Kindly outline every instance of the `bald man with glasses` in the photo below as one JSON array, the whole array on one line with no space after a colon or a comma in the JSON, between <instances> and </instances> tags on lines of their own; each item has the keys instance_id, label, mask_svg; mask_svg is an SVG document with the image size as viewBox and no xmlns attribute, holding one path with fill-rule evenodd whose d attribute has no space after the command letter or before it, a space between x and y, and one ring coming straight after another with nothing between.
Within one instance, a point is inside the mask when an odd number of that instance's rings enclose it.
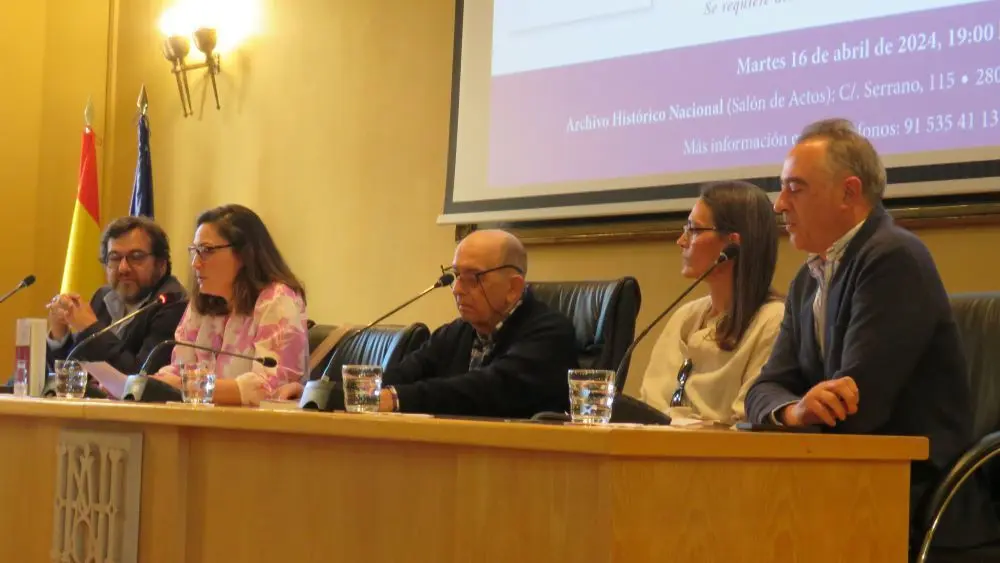
<instances>
[{"instance_id":1,"label":"bald man with glasses","mask_svg":"<svg viewBox=\"0 0 1000 563\"><path fill-rule=\"evenodd\" d=\"M437 329L422 347L405 357L399 366L386 371L379 409L387 411L512 418L528 418L541 411L565 411L568 407L567 371L577 365L574 327L566 317L535 299L525 280L528 265L526 251L518 239L503 230L483 230L468 235L457 247L452 265L446 269L456 275L452 290L460 318Z\"/></svg>"}]
</instances>

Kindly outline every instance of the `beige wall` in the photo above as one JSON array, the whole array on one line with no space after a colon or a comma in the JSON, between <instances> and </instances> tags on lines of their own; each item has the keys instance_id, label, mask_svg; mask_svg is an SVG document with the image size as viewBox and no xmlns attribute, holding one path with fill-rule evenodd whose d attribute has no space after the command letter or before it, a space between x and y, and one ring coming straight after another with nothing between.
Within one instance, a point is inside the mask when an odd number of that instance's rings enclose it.
<instances>
[{"instance_id":1,"label":"beige wall","mask_svg":"<svg viewBox=\"0 0 1000 563\"><path fill-rule=\"evenodd\" d=\"M0 292L5 292L35 268L35 221L38 189L40 121L42 112L41 95L44 72L44 52L39 49L23 49L22 45L38 46L42 44L45 32L45 2L16 3L0 20L0 52L20 54L5 57L7 84L0 105L0 120L3 130L0 140L0 184L3 190L4 205L0 206L0 223L3 235L0 239L0 252L4 259L5 268L0 276ZM30 310L29 301L22 295L3 304L0 310L4 320L0 325L0 355L3 359L0 377L5 380L12 369L15 318L27 316Z\"/></svg>"},{"instance_id":2,"label":"beige wall","mask_svg":"<svg viewBox=\"0 0 1000 563\"><path fill-rule=\"evenodd\" d=\"M134 112L134 93L143 80L149 89L156 211L172 238L173 255L183 282L189 278L186 251L198 211L230 201L250 205L262 215L293 268L307 283L310 317L326 321L364 322L430 284L439 273L437 266L451 261L453 229L433 224L442 203L447 154L452 17L450 1L262 0L263 30L237 53L224 58L220 82L223 110L216 112L201 72L190 75L196 116L184 119L169 65L158 52L157 15L169 3L152 0L121 1L115 109L122 115ZM134 129L119 115L114 133L113 196L121 212L126 209L134 159ZM446 293L435 293L394 319L399 322L423 319L435 326L454 315Z\"/></svg>"},{"instance_id":3,"label":"beige wall","mask_svg":"<svg viewBox=\"0 0 1000 563\"><path fill-rule=\"evenodd\" d=\"M262 0L262 31L236 54L224 57L221 80L222 112L215 111L200 74L191 75L196 116L182 119L176 87L161 54L155 22L170 0L119 0L111 77L106 194L112 215L126 212L135 160L134 100L142 83L149 89L157 215L172 237L174 259L182 281L188 280L186 252L197 212L228 201L254 206L265 219L293 267L308 285L310 317L327 322L365 322L428 285L437 273L437 265L451 261L453 230L433 223L442 205L447 155L454 0ZM635 275L642 285L644 305L639 322L646 323L686 284L677 274L680 256L671 241L657 242L539 246L530 248L533 279L588 279ZM1000 243L998 227L920 232L933 251L950 291L999 289L1000 265L979 257L993 254ZM422 320L434 326L455 316L447 294L440 291L397 316L395 322ZM803 257L783 242L776 285L783 291ZM39 251L62 253L65 236L54 233ZM652 341L639 348L632 374L642 373ZM63 208L44 217L55 226L69 225L69 211ZM74 154L68 148L59 158L58 168L75 170ZM74 116L78 109L68 97L58 109ZM21 134L39 136L39 126L24 122ZM634 391L640 377L632 375L627 389ZM22 185L37 185L38 179L23 177ZM36 27L42 26L43 15L34 13ZM37 92L42 79L34 76Z\"/></svg>"},{"instance_id":4,"label":"beige wall","mask_svg":"<svg viewBox=\"0 0 1000 563\"><path fill-rule=\"evenodd\" d=\"M5 259L0 278L0 293L5 293L28 274L36 274L37 284L0 306L0 377L4 382L12 369L15 318L45 315L44 303L58 291L76 191L84 110L90 95L94 106L94 126L100 138L104 115L107 66L108 10L111 0L36 0L6 4L0 22L0 52L4 53L4 90L0 102L0 121L4 130L0 137L0 183L4 199L0 211L0 253Z\"/></svg>"}]
</instances>

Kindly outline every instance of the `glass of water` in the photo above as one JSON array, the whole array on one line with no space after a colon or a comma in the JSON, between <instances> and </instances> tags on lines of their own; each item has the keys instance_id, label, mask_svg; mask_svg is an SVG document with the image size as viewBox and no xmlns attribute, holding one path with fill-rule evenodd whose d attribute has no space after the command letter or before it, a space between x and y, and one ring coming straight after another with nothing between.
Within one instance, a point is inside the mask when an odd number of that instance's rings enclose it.
<instances>
[{"instance_id":1,"label":"glass of water","mask_svg":"<svg viewBox=\"0 0 1000 563\"><path fill-rule=\"evenodd\" d=\"M568 376L571 420L575 423L592 424L606 424L610 421L615 393L615 372L611 370L578 369L568 371Z\"/></svg>"},{"instance_id":2,"label":"glass of water","mask_svg":"<svg viewBox=\"0 0 1000 563\"><path fill-rule=\"evenodd\" d=\"M343 365L342 370L342 379L345 408L347 412L362 413L373 413L379 411L379 400L382 384L382 367L375 365Z\"/></svg>"},{"instance_id":3,"label":"glass of water","mask_svg":"<svg viewBox=\"0 0 1000 563\"><path fill-rule=\"evenodd\" d=\"M26 397L28 394L28 390L29 380L26 360L17 360L15 372L13 378L13 395L19 397Z\"/></svg>"},{"instance_id":4,"label":"glass of water","mask_svg":"<svg viewBox=\"0 0 1000 563\"><path fill-rule=\"evenodd\" d=\"M55 360L55 389L56 397L63 398L83 398L88 378L88 374L79 361L75 360Z\"/></svg>"},{"instance_id":5,"label":"glass of water","mask_svg":"<svg viewBox=\"0 0 1000 563\"><path fill-rule=\"evenodd\" d=\"M211 404L213 399L216 378L214 361L210 360L184 363L180 367L182 401L189 404Z\"/></svg>"}]
</instances>

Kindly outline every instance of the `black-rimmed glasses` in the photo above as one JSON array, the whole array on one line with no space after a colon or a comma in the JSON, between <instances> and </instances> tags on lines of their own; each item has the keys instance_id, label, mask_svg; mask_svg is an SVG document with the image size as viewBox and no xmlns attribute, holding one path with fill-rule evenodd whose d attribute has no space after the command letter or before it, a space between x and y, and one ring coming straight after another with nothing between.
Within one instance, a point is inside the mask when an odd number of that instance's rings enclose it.
<instances>
[{"instance_id":1,"label":"black-rimmed glasses","mask_svg":"<svg viewBox=\"0 0 1000 563\"><path fill-rule=\"evenodd\" d=\"M133 267L145 261L152 254L142 250L134 250L123 254L116 252L112 252L108 253L104 265L109 268L118 268L122 260L126 260L129 266Z\"/></svg>"},{"instance_id":2,"label":"black-rimmed glasses","mask_svg":"<svg viewBox=\"0 0 1000 563\"><path fill-rule=\"evenodd\" d=\"M728 232L723 229L720 229L716 227L700 227L690 222L686 222L682 227L682 232L684 236L691 237L703 232L710 232L714 231L721 232Z\"/></svg>"},{"instance_id":3,"label":"black-rimmed glasses","mask_svg":"<svg viewBox=\"0 0 1000 563\"><path fill-rule=\"evenodd\" d=\"M678 372L677 377L678 386L672 396L670 404L671 407L677 407L683 405L685 394L685 386L693 368L693 364L689 357L682 364Z\"/></svg>"},{"instance_id":4,"label":"black-rimmed glasses","mask_svg":"<svg viewBox=\"0 0 1000 563\"><path fill-rule=\"evenodd\" d=\"M482 277L490 273L506 269L512 269L523 276L524 272L520 267L510 264L506 264L495 267L479 271L472 271L460 272L453 266L446 267L441 265L442 274L449 273L455 276L456 281L461 281L466 287L475 287L481 285L482 281Z\"/></svg>"},{"instance_id":5,"label":"black-rimmed glasses","mask_svg":"<svg viewBox=\"0 0 1000 563\"><path fill-rule=\"evenodd\" d=\"M189 254L192 259L196 256L204 261L219 250L232 247L232 244L224 244L220 245L192 245L188 247Z\"/></svg>"}]
</instances>

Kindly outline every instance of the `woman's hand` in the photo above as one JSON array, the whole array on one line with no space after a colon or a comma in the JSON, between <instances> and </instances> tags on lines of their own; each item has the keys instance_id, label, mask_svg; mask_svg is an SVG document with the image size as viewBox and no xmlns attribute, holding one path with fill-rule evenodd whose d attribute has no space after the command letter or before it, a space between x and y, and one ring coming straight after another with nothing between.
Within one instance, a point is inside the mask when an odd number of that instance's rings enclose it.
<instances>
[{"instance_id":1,"label":"woman's hand","mask_svg":"<svg viewBox=\"0 0 1000 563\"><path fill-rule=\"evenodd\" d=\"M291 400L300 398L304 389L303 385L298 382L290 382L279 387L277 391L277 398L280 400Z\"/></svg>"},{"instance_id":2,"label":"woman's hand","mask_svg":"<svg viewBox=\"0 0 1000 563\"><path fill-rule=\"evenodd\" d=\"M182 381L180 377L176 375L166 374L155 374L150 377L161 381L177 389L181 389Z\"/></svg>"}]
</instances>

